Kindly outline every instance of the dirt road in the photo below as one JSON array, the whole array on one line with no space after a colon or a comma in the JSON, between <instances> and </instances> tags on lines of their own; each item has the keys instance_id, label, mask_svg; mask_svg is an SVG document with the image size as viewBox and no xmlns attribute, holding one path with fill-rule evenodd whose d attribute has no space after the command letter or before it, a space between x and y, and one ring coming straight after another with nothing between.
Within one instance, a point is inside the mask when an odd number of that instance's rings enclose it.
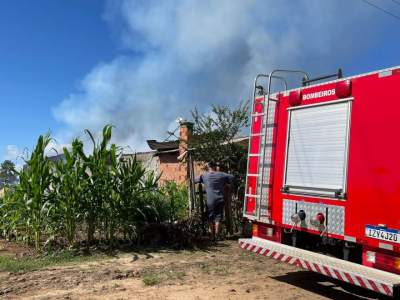
<instances>
[{"instance_id":1,"label":"dirt road","mask_svg":"<svg viewBox=\"0 0 400 300\"><path fill-rule=\"evenodd\" d=\"M176 251L164 250L155 252L131 253L122 253L113 258L76 265L70 265L44 269L25 273L0 273L0 297L6 299L378 299L379 295L326 278L317 274L299 270L294 267L242 251L234 241L221 242L217 245L204 250L192 251Z\"/></svg>"}]
</instances>

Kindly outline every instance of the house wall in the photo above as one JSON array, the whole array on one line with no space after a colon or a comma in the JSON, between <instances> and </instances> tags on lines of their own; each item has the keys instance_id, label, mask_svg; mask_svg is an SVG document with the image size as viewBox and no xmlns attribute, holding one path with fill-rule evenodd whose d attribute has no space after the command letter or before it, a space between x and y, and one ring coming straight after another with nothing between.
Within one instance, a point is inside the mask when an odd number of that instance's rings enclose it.
<instances>
[{"instance_id":1,"label":"house wall","mask_svg":"<svg viewBox=\"0 0 400 300\"><path fill-rule=\"evenodd\" d=\"M177 157L177 153L167 153L163 154L159 154L159 158L160 162L159 168L161 176L160 178L161 182L170 181L174 181L180 184L186 181L187 172L186 168L186 164L178 161Z\"/></svg>"},{"instance_id":2,"label":"house wall","mask_svg":"<svg viewBox=\"0 0 400 300\"><path fill-rule=\"evenodd\" d=\"M160 170L159 164L160 164L158 156L154 156L155 151L150 151L148 152L139 152L135 154L123 154L123 155L122 159L125 161L129 161L133 160L133 159L136 154L136 157L137 161L141 162L146 169L147 171L151 171L155 173L158 176L160 173L159 168Z\"/></svg>"},{"instance_id":3,"label":"house wall","mask_svg":"<svg viewBox=\"0 0 400 300\"><path fill-rule=\"evenodd\" d=\"M187 177L186 162L180 162L177 157L178 155L178 150L177 152L165 153L160 153L154 156L155 152L148 152L136 153L136 159L142 163L145 168L149 171L153 171L157 176L161 175L160 178L160 183L163 184L167 181L173 181L179 184L186 183ZM194 164L195 171L195 175L198 176L202 173L202 165L197 163ZM134 159L134 154L126 154L122 156L125 161Z\"/></svg>"},{"instance_id":4,"label":"house wall","mask_svg":"<svg viewBox=\"0 0 400 300\"><path fill-rule=\"evenodd\" d=\"M160 162L159 157L156 156L155 157L153 152L148 152L150 153L138 153L137 156L137 160L141 162L146 169L146 170L154 172L157 176L160 174Z\"/></svg>"},{"instance_id":5,"label":"house wall","mask_svg":"<svg viewBox=\"0 0 400 300\"><path fill-rule=\"evenodd\" d=\"M187 173L186 162L180 162L177 157L177 153L165 153L158 155L160 163L159 168L161 175L160 180L163 184L167 181L172 181L176 182L180 184L186 183L187 179ZM195 176L199 176L202 172L202 168L201 164L195 163L194 166Z\"/></svg>"}]
</instances>

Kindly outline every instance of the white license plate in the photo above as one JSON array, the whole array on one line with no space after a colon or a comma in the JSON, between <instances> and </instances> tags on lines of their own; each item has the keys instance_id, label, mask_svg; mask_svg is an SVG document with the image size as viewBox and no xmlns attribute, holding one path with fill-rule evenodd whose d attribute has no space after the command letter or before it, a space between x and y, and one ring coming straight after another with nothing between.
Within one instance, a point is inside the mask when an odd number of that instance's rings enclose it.
<instances>
[{"instance_id":1,"label":"white license plate","mask_svg":"<svg viewBox=\"0 0 400 300\"><path fill-rule=\"evenodd\" d=\"M396 243L400 243L400 231L398 230L384 228L370 225L366 225L365 230L365 235L368 237L377 239Z\"/></svg>"}]
</instances>

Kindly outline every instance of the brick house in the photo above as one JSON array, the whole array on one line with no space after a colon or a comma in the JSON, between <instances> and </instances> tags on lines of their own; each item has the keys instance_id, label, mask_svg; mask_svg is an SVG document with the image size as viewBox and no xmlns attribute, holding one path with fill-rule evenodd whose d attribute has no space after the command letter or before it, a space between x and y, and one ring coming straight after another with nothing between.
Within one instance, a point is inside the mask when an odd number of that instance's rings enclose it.
<instances>
[{"instance_id":1,"label":"brick house","mask_svg":"<svg viewBox=\"0 0 400 300\"><path fill-rule=\"evenodd\" d=\"M123 154L123 159L132 159L135 154L138 161L141 161L147 169L153 171L158 175L160 175L160 182L173 181L179 183L185 183L189 176L187 164L182 157L187 149L187 145L192 137L192 123L188 122L183 122L179 128L179 140L165 141L160 142L155 140L148 140L147 143L151 150L144 152L138 152L134 154ZM200 174L202 170L200 164L194 164L195 168L195 174L196 176Z\"/></svg>"},{"instance_id":2,"label":"brick house","mask_svg":"<svg viewBox=\"0 0 400 300\"><path fill-rule=\"evenodd\" d=\"M189 170L188 165L185 159L185 155L188 144L192 138L192 132L193 124L189 122L181 122L179 129L179 140L167 141L148 140L147 143L151 150L146 152L137 152L136 155L137 160L142 162L147 169L153 171L158 175L160 175L160 182L173 181L179 183L186 183L189 177ZM193 163L194 175L197 176L203 172L203 163L195 162ZM243 147L248 148L248 137L237 137L234 142L240 143ZM124 154L123 159L131 159L136 154Z\"/></svg>"}]
</instances>

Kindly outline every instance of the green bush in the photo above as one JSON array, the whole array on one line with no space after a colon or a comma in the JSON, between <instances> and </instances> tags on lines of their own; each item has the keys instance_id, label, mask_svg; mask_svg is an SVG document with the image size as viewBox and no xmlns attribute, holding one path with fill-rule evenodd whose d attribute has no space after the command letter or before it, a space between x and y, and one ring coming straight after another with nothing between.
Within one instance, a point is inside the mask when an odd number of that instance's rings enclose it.
<instances>
[{"instance_id":1,"label":"green bush","mask_svg":"<svg viewBox=\"0 0 400 300\"><path fill-rule=\"evenodd\" d=\"M163 197L163 202L165 206L165 210L168 214L165 220L172 223L185 219L187 215L188 209L188 189L186 185L179 185L175 182L171 181L167 181L161 188L161 193Z\"/></svg>"}]
</instances>

